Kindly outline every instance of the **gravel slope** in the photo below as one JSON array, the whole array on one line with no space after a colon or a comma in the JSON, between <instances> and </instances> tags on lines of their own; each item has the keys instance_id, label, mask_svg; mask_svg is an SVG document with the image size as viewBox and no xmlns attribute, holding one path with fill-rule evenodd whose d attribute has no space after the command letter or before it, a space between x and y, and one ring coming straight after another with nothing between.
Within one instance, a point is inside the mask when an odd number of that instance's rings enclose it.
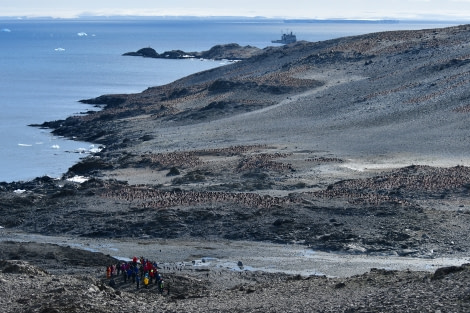
<instances>
[{"instance_id":1,"label":"gravel slope","mask_svg":"<svg viewBox=\"0 0 470 313\"><path fill-rule=\"evenodd\" d=\"M133 95L107 95L83 101L103 108L100 112L42 124L58 134L102 145L102 151L72 167L60 181L44 177L28 182L0 183L0 224L6 233L3 240L17 240L20 233L45 235L45 242L77 237L92 246L105 245L110 240L130 242L130 247L121 252L127 257L133 252L132 244L170 239L178 243L200 243L204 248L216 242L217 250L196 248L174 256L190 262L208 256L200 251L209 251L219 260L233 262L228 245L241 245L241 250L260 252L265 259L277 256L264 244L302 245L304 251L335 252L319 265L305 268L341 278L299 277L306 264L277 263L284 273L270 273L269 269L241 272L220 268L166 273L176 289L172 296L150 297L152 290L135 292L133 286L119 284L118 290L109 289L101 271L109 260L103 257L101 265L69 264L76 251L57 247L12 242L1 273L1 306L8 312L115 312L128 311L247 312L383 312L469 312L468 266L458 266L467 261L469 248L468 233L470 219L468 137L470 46L470 25L442 29L378 33L314 43L301 42L277 48L268 48L252 58L198 74ZM351 273L360 275L346 278L346 262L327 273L328 265L340 254L353 261ZM400 271L370 270L373 264L361 265L361 257L383 268L383 259L400 263ZM406 259L424 265L426 272L405 271ZM38 257L40 249L50 250L48 263ZM50 274L37 268L57 262ZM15 258L34 263L13 266ZM245 258L247 268L255 259ZM426 268L427 259L434 265Z\"/></svg>"}]
</instances>

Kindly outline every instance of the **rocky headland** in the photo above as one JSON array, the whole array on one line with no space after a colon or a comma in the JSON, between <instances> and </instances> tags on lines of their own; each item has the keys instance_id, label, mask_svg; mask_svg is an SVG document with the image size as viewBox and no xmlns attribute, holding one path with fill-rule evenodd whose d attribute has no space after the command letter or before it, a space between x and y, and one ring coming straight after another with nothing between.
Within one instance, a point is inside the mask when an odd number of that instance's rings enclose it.
<instances>
[{"instance_id":1,"label":"rocky headland","mask_svg":"<svg viewBox=\"0 0 470 313\"><path fill-rule=\"evenodd\" d=\"M2 239L1 290L10 294L0 304L8 312L50 312L118 312L142 309L152 312L236 312L469 312L470 306L468 255L470 248L468 232L470 221L470 171L468 123L470 108L470 25L438 29L376 33L319 42L303 42L262 49L244 60L185 77L167 85L154 87L137 94L106 95L81 101L100 107L100 111L41 124L56 134L101 145L102 150L74 165L59 181L44 176L29 182L0 183L0 235ZM141 253L167 264L164 275L176 289L174 294L155 297L153 289L139 291L119 280L113 290L103 273L113 252L129 257ZM338 261L334 265L322 267L322 260L299 266L298 260L309 260L308 253L328 253ZM89 264L80 261L87 246L94 253ZM292 254L281 263L274 261L285 247ZM363 267L352 257L361 257L375 265ZM225 263L243 259L243 266L228 268ZM272 262L271 266L253 266L262 259ZM316 275L304 272L311 267L322 270ZM189 262L182 271L175 262ZM81 251L71 250L72 238ZM259 259L249 257L269 250ZM207 264L190 262L203 259ZM377 260L388 260L387 266Z\"/></svg>"},{"instance_id":2,"label":"rocky headland","mask_svg":"<svg viewBox=\"0 0 470 313\"><path fill-rule=\"evenodd\" d=\"M134 52L128 52L123 54L123 56L137 56L150 58L171 59L181 59L196 58L201 59L224 60L243 60L252 57L261 52L261 49L253 46L241 46L235 43L227 44L217 45L206 51L196 52L187 52L180 50L172 50L159 53L154 49L150 47L142 48Z\"/></svg>"}]
</instances>

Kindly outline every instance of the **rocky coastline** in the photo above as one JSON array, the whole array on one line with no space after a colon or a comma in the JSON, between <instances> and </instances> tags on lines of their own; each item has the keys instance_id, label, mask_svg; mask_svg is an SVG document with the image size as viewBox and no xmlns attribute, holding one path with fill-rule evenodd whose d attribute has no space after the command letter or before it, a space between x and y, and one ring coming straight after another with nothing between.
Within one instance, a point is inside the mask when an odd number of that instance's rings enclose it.
<instances>
[{"instance_id":1,"label":"rocky coastline","mask_svg":"<svg viewBox=\"0 0 470 313\"><path fill-rule=\"evenodd\" d=\"M378 33L319 42L300 42L280 47L269 47L232 63L135 94L106 95L81 101L101 107L99 111L39 125L59 135L99 144L103 149L72 167L59 181L44 176L29 182L0 183L1 289L10 296L0 301L6 312L23 312L26 306L30 312L119 312L145 308L149 312L232 312L237 310L251 312L467 312L470 308L469 269L468 265L470 210L470 169L468 129L470 50L470 25L438 29ZM290 248L293 260L307 257L296 254L298 245L313 253L317 251L347 257L406 259L411 266L414 260L458 260L456 264L446 263L440 268L425 266L420 270L411 270L404 265L395 270L379 264L343 275L333 266L327 275L303 275L299 265L278 271L250 270L249 260L237 269L191 264L195 259L234 261L228 247L235 244L246 256L268 243ZM109 262L109 240L123 241L119 251L129 257L140 252L169 264L164 274L176 288L173 295L155 297L154 290L138 290L118 280L118 288L111 288L103 273ZM100 251L73 250L67 238L80 238L80 244ZM190 262L183 272L169 265L177 262ZM41 290L29 297L26 285ZM39 243L30 238L48 237L51 242ZM170 58L184 58L185 52L177 53ZM194 250L176 249L196 244ZM169 241L178 242L166 250ZM79 261L90 256L91 263Z\"/></svg>"},{"instance_id":2,"label":"rocky coastline","mask_svg":"<svg viewBox=\"0 0 470 313\"><path fill-rule=\"evenodd\" d=\"M217 45L206 51L196 52L187 52L180 50L172 50L159 53L154 49L150 47L142 48L134 52L127 52L122 55L124 56L136 56L149 58L172 59L188 59L195 58L200 59L223 60L230 60L234 61L247 59L261 53L262 49L252 46L241 46L235 43L231 43L229 44Z\"/></svg>"}]
</instances>

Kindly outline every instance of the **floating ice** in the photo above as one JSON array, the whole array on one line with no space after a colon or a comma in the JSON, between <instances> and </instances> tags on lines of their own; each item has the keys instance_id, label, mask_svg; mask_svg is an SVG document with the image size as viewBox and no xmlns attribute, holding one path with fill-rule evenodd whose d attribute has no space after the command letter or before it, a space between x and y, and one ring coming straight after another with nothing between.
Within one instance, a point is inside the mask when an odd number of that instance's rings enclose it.
<instances>
[{"instance_id":1,"label":"floating ice","mask_svg":"<svg viewBox=\"0 0 470 313\"><path fill-rule=\"evenodd\" d=\"M81 37L88 36L88 34L84 32L80 32L76 34Z\"/></svg>"}]
</instances>

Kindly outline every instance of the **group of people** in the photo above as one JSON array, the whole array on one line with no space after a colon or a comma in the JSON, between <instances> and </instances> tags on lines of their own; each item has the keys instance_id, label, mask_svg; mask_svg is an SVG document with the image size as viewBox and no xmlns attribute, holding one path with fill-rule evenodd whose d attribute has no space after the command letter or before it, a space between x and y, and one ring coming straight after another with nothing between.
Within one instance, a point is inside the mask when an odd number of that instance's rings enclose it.
<instances>
[{"instance_id":1,"label":"group of people","mask_svg":"<svg viewBox=\"0 0 470 313\"><path fill-rule=\"evenodd\" d=\"M120 262L120 263L107 266L106 271L106 276L109 281L109 285L114 288L116 288L116 283L115 278L121 276L123 280L124 284L130 283L135 284L138 290L141 286L148 288L152 285L156 285L160 294L163 294L165 287L169 296L170 292L170 287L169 283L165 284L156 261L152 262L142 257L139 258L133 257L132 261L126 262Z\"/></svg>"}]
</instances>

